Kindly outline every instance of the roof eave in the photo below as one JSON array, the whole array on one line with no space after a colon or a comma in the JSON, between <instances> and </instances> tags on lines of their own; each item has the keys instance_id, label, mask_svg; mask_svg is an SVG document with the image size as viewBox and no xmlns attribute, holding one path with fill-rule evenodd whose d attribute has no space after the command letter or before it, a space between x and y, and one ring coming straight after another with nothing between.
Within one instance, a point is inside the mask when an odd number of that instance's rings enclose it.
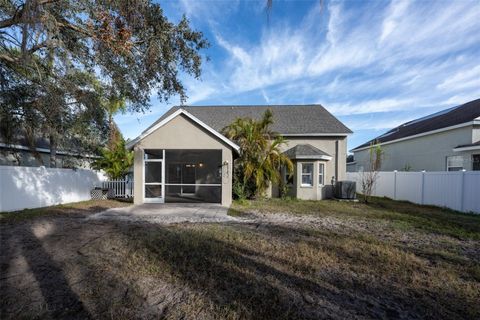
<instances>
[{"instance_id":1,"label":"roof eave","mask_svg":"<svg viewBox=\"0 0 480 320\"><path fill-rule=\"evenodd\" d=\"M477 146L469 146L461 147L457 147L453 149L453 152L458 152L471 151L480 150L480 145L475 145Z\"/></svg>"},{"instance_id":2,"label":"roof eave","mask_svg":"<svg viewBox=\"0 0 480 320\"><path fill-rule=\"evenodd\" d=\"M310 156L306 155L307 156L296 156L291 159L296 160L324 160L329 161L333 159L333 157L332 156L320 155L322 156L314 155Z\"/></svg>"}]
</instances>

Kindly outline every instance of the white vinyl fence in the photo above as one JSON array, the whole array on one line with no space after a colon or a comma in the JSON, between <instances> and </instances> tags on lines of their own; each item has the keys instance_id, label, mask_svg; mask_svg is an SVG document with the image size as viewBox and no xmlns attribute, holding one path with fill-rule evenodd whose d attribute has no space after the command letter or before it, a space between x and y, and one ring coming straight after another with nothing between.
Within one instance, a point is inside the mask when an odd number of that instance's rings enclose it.
<instances>
[{"instance_id":1,"label":"white vinyl fence","mask_svg":"<svg viewBox=\"0 0 480 320\"><path fill-rule=\"evenodd\" d=\"M111 180L107 181L102 182L102 188L109 189L113 190L114 197L121 198L128 198L133 197L133 181L119 180Z\"/></svg>"},{"instance_id":2,"label":"white vinyl fence","mask_svg":"<svg viewBox=\"0 0 480 320\"><path fill-rule=\"evenodd\" d=\"M95 171L83 169L68 169L37 167L5 166L0 166L0 212L7 211L13 211L28 208L34 208L66 203L81 201L90 199L90 191L95 187L100 187L102 183L105 179L102 173Z\"/></svg>"},{"instance_id":3,"label":"white vinyl fence","mask_svg":"<svg viewBox=\"0 0 480 320\"><path fill-rule=\"evenodd\" d=\"M414 203L441 206L464 212L471 212L480 213L480 171L457 171L455 172L379 172L377 180L373 190L373 195L378 196L383 196L398 200L406 200ZM357 192L362 192L362 172L347 172L347 180L357 181Z\"/></svg>"}]
</instances>

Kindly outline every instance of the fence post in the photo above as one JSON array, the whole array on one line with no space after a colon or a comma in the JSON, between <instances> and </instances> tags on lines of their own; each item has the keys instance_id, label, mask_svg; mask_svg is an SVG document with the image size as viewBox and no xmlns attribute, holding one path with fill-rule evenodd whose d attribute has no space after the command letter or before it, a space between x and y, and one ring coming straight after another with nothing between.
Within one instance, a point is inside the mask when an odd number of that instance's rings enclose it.
<instances>
[{"instance_id":1,"label":"fence post","mask_svg":"<svg viewBox=\"0 0 480 320\"><path fill-rule=\"evenodd\" d=\"M427 171L423 170L422 171L422 183L421 198L421 202L422 206L424 204L424 200L425 186L425 172Z\"/></svg>"},{"instance_id":2,"label":"fence post","mask_svg":"<svg viewBox=\"0 0 480 320\"><path fill-rule=\"evenodd\" d=\"M460 211L463 212L464 212L465 202L465 175L466 171L464 168L462 171L461 192L461 196L460 198L461 200L461 204Z\"/></svg>"},{"instance_id":3,"label":"fence post","mask_svg":"<svg viewBox=\"0 0 480 320\"><path fill-rule=\"evenodd\" d=\"M397 192L397 170L394 170L394 200L398 199L397 198L397 194L396 196Z\"/></svg>"}]
</instances>

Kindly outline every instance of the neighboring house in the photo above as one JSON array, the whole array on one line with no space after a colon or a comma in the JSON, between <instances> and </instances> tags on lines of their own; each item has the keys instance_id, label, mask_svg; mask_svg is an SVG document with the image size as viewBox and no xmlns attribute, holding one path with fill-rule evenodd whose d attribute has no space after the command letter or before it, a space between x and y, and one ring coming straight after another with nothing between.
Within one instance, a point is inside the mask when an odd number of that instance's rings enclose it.
<instances>
[{"instance_id":1,"label":"neighboring house","mask_svg":"<svg viewBox=\"0 0 480 320\"><path fill-rule=\"evenodd\" d=\"M50 145L49 140L39 136L32 142L34 147L30 148L30 144L26 138L24 132L19 132L7 142L4 137L0 134L0 166L30 166L34 167L43 166L50 167ZM89 168L95 156L73 151L74 150L66 151L59 148L56 153L56 168Z\"/></svg>"},{"instance_id":2,"label":"neighboring house","mask_svg":"<svg viewBox=\"0 0 480 320\"><path fill-rule=\"evenodd\" d=\"M480 170L480 98L473 101L403 124L372 140L365 143L351 150L354 154L354 163L348 166L351 171L358 171L367 170L369 161L369 146L373 143L381 145L384 152L381 171L391 171L395 170L402 171L447 171L470 170Z\"/></svg>"},{"instance_id":3,"label":"neighboring house","mask_svg":"<svg viewBox=\"0 0 480 320\"><path fill-rule=\"evenodd\" d=\"M349 172L355 172L356 170L356 163L354 159L354 155L352 154L350 155L348 155L346 161L346 171Z\"/></svg>"},{"instance_id":4,"label":"neighboring house","mask_svg":"<svg viewBox=\"0 0 480 320\"><path fill-rule=\"evenodd\" d=\"M290 186L290 194L301 199L321 200L332 194L331 181L345 179L346 171L346 156L347 136L352 132L320 105L291 106L191 106L173 107L138 137L127 144L127 148L133 148L135 153L134 176L135 203L154 202L183 202L187 201L214 202L230 206L232 199L232 189L233 163L239 152L239 146L221 134L222 129L238 118L248 117L259 119L267 109L272 109L274 121L272 129L285 137L288 143L282 148L295 164L293 179L287 181L288 177L285 173L284 178ZM272 186L268 191L269 196L278 196L278 187Z\"/></svg>"}]
</instances>

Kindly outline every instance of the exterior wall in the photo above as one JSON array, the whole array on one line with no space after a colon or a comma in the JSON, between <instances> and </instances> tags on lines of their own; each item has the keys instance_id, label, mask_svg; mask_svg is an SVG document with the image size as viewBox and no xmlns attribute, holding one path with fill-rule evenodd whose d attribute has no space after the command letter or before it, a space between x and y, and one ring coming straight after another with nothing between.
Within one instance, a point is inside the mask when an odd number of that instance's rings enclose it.
<instances>
[{"instance_id":1,"label":"exterior wall","mask_svg":"<svg viewBox=\"0 0 480 320\"><path fill-rule=\"evenodd\" d=\"M345 180L346 174L347 141L347 137L292 137L286 136L287 143L282 148L282 152L287 150L299 144L309 144L327 153L332 156L331 160L325 162L325 183L329 183L334 175L336 180ZM336 168L335 164L337 155L338 157L338 178L336 175ZM338 156L336 153L336 143L338 140Z\"/></svg>"},{"instance_id":2,"label":"exterior wall","mask_svg":"<svg viewBox=\"0 0 480 320\"><path fill-rule=\"evenodd\" d=\"M318 184L319 163L323 163L326 165L326 161L312 160L304 160L295 162L296 174L294 179L295 183L293 190L295 190L296 196L298 199L307 200L320 200L332 197L332 190L331 185L328 185L329 182L325 180L325 185L322 186ZM302 163L313 163L313 186L302 186L302 181L301 172Z\"/></svg>"},{"instance_id":3,"label":"exterior wall","mask_svg":"<svg viewBox=\"0 0 480 320\"><path fill-rule=\"evenodd\" d=\"M393 143L382 145L384 156L381 169L383 171L391 171L395 170L402 171L409 165L411 171L446 171L446 156L464 155L468 153L453 152L453 150L456 146L466 144L471 144L474 135L478 135L478 131L472 132L472 126L471 126L456 129L434 134ZM359 151L354 151L357 172L368 168L369 156L369 149ZM467 162L467 170L471 170L471 160L469 165Z\"/></svg>"},{"instance_id":4,"label":"exterior wall","mask_svg":"<svg viewBox=\"0 0 480 320\"><path fill-rule=\"evenodd\" d=\"M137 143L134 148L134 202L137 204L143 203L143 165L144 149L213 149L222 150L222 163L229 163L222 168L222 205L229 206L232 200L232 169L233 157L231 147L223 143L203 128L184 116L181 114Z\"/></svg>"},{"instance_id":5,"label":"exterior wall","mask_svg":"<svg viewBox=\"0 0 480 320\"><path fill-rule=\"evenodd\" d=\"M50 153L40 152L39 153L43 163L39 162L30 151L26 150L17 150L13 151L8 149L1 148L0 151L0 166L15 166L38 167L43 166L50 167ZM71 156L57 154L56 165L57 168L81 168L90 169L92 161L87 158L82 158Z\"/></svg>"},{"instance_id":6,"label":"exterior wall","mask_svg":"<svg viewBox=\"0 0 480 320\"><path fill-rule=\"evenodd\" d=\"M346 166L346 171L349 172L354 172L358 171L356 169L356 162L350 162L352 163L347 163Z\"/></svg>"},{"instance_id":7,"label":"exterior wall","mask_svg":"<svg viewBox=\"0 0 480 320\"><path fill-rule=\"evenodd\" d=\"M283 152L299 144L309 144L331 155L332 159L328 161L322 161L325 165L325 186L318 187L316 179L311 191L308 187L301 187L301 176L299 177L301 171L299 163L303 162L314 163L314 177L318 179L318 160L304 160L295 163L294 184L291 188L290 192L292 196L302 199L318 200L328 198L332 196L332 189L331 182L333 177L337 180L345 180L347 167L346 165L347 147L347 138L342 136L336 137L292 137L286 136L286 144L281 147L281 151ZM279 197L279 192L278 186L273 185L267 192L266 197ZM338 155L337 152L337 142L338 144ZM338 161L338 170L336 165Z\"/></svg>"}]
</instances>

